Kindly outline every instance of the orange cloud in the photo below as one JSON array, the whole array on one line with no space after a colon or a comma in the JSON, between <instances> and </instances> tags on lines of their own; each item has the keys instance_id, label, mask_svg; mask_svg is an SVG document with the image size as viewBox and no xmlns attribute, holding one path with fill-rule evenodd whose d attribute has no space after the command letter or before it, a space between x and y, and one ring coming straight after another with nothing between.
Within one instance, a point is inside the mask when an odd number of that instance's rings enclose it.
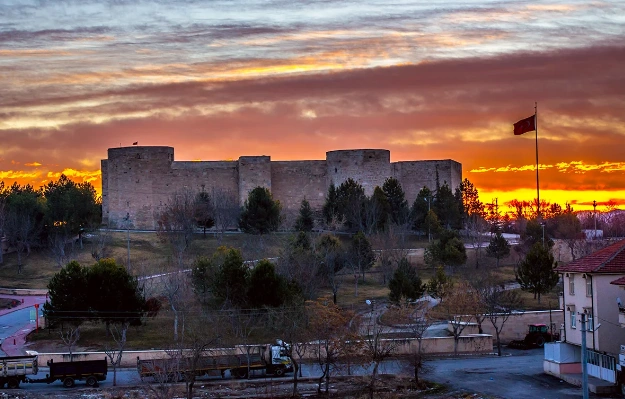
<instances>
[{"instance_id":1,"label":"orange cloud","mask_svg":"<svg viewBox=\"0 0 625 399\"><path fill-rule=\"evenodd\" d=\"M58 179L62 175L66 176L72 180L81 180L85 182L93 182L101 178L101 170L91 171L81 171L69 168L67 168L60 172L48 172L46 177L53 179Z\"/></svg>"}]
</instances>

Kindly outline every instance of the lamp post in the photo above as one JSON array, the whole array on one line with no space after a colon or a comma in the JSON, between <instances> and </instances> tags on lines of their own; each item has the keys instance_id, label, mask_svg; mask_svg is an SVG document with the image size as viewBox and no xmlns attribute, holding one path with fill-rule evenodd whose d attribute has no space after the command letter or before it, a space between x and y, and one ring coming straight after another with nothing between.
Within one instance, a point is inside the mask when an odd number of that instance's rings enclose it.
<instances>
[{"instance_id":1,"label":"lamp post","mask_svg":"<svg viewBox=\"0 0 625 399\"><path fill-rule=\"evenodd\" d=\"M130 243L129 234L130 220L130 216L128 212L126 216L123 220L126 222L127 236L127 270L130 271Z\"/></svg>"},{"instance_id":2,"label":"lamp post","mask_svg":"<svg viewBox=\"0 0 625 399\"><path fill-rule=\"evenodd\" d=\"M594 221L594 231L593 240L596 240L597 238L597 225L596 212L596 208L597 204L596 200L593 200L593 207L594 213L593 211Z\"/></svg>"},{"instance_id":3,"label":"lamp post","mask_svg":"<svg viewBox=\"0 0 625 399\"><path fill-rule=\"evenodd\" d=\"M539 223L541 224L542 230L542 244L544 248L545 242L545 223L543 222Z\"/></svg>"}]
</instances>

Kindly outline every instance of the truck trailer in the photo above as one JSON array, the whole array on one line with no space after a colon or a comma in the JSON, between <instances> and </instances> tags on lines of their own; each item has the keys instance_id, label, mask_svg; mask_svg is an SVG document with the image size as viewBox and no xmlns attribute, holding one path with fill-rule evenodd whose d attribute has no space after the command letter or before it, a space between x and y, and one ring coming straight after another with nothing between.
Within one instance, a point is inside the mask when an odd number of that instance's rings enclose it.
<instances>
[{"instance_id":1,"label":"truck trailer","mask_svg":"<svg viewBox=\"0 0 625 399\"><path fill-rule=\"evenodd\" d=\"M194 363L193 358L188 352L173 352L168 358L150 359L141 360L137 357L137 369L141 378L150 377L157 381L181 381L185 375L192 373L196 376L211 375L220 375L224 377L227 370L234 378L247 378L251 373L258 372L271 375L280 376L293 371L293 366L289 359L281 353L281 346L261 345L246 345L229 348L212 349L204 351Z\"/></svg>"},{"instance_id":2,"label":"truck trailer","mask_svg":"<svg viewBox=\"0 0 625 399\"><path fill-rule=\"evenodd\" d=\"M32 378L28 376L36 376L38 373L38 358L35 354L30 356L20 356L0 358L0 389L5 385L11 389L19 388L20 383L45 383L49 384L58 380L62 382L65 387L74 387L76 380L85 380L88 386L96 386L98 382L106 379L107 371L107 359L99 360L64 362L53 362L52 360L47 363L49 367L49 372L45 378Z\"/></svg>"}]
</instances>

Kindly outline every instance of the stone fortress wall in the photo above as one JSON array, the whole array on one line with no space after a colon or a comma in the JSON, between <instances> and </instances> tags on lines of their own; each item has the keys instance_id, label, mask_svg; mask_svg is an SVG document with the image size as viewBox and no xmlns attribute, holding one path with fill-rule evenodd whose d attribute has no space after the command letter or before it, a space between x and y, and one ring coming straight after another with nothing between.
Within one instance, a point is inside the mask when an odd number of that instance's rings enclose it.
<instances>
[{"instance_id":1,"label":"stone fortress wall","mask_svg":"<svg viewBox=\"0 0 625 399\"><path fill-rule=\"evenodd\" d=\"M184 188L196 191L204 190L210 193L213 188L225 190L237 195L242 205L250 191L257 186L267 187L275 198L280 201L285 212L296 213L299 209L302 199L306 198L314 209L321 209L330 184L339 185L350 177L362 185L367 195L371 195L376 186L382 186L387 177L395 177L400 182L406 194L407 201L412 204L421 188L425 186L434 189L437 169L441 184L447 182L453 190L458 187L462 179L461 163L451 160L412 161L390 162L390 151L381 149L340 150L326 152L326 160L296 161L271 161L270 156L241 156L237 161L174 161L174 148L162 146L134 146L108 149L108 159L101 160L103 223L113 228L125 228L127 224L133 229L157 229L156 216L164 207L174 193Z\"/></svg>"}]
</instances>

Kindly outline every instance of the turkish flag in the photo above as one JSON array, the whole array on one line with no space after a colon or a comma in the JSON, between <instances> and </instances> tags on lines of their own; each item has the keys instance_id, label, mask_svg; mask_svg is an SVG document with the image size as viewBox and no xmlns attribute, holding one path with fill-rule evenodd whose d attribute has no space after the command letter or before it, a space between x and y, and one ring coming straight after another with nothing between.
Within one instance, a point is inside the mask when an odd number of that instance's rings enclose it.
<instances>
[{"instance_id":1,"label":"turkish flag","mask_svg":"<svg viewBox=\"0 0 625 399\"><path fill-rule=\"evenodd\" d=\"M520 135L525 133L528 132L536 130L535 115L533 115L529 117L521 120L515 123L514 124L514 135Z\"/></svg>"}]
</instances>

